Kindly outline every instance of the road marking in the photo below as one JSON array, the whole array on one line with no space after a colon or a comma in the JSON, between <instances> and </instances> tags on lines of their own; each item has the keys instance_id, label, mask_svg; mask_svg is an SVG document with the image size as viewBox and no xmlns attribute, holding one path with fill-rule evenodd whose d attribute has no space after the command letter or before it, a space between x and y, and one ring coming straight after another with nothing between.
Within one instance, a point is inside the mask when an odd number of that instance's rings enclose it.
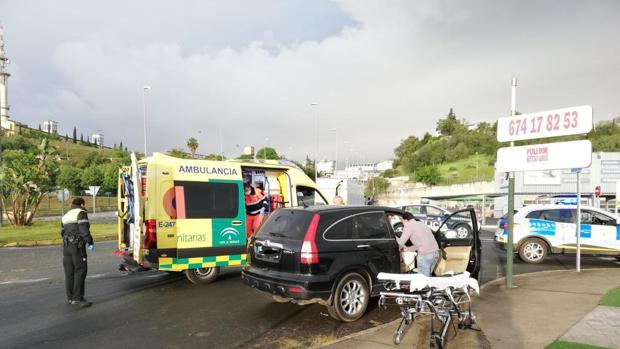
<instances>
[{"instance_id":1,"label":"road marking","mask_svg":"<svg viewBox=\"0 0 620 349\"><path fill-rule=\"evenodd\" d=\"M490 238L492 239L479 239L483 242L493 242L496 240L494 239Z\"/></svg>"},{"instance_id":2,"label":"road marking","mask_svg":"<svg viewBox=\"0 0 620 349\"><path fill-rule=\"evenodd\" d=\"M0 283L0 285L16 284L29 283L33 283L45 281L50 279L48 278L38 278L40 279L35 279L17 280L11 280L3 282Z\"/></svg>"},{"instance_id":3,"label":"road marking","mask_svg":"<svg viewBox=\"0 0 620 349\"><path fill-rule=\"evenodd\" d=\"M94 278L92 279L100 278L111 274L109 273L102 273L100 274L96 274L89 276L86 277L89 278Z\"/></svg>"}]
</instances>

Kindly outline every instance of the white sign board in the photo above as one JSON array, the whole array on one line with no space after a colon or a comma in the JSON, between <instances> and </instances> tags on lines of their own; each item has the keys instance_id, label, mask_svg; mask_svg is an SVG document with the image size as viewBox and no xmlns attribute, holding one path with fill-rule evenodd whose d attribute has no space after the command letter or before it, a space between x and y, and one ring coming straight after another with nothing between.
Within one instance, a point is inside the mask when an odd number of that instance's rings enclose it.
<instances>
[{"instance_id":1,"label":"white sign board","mask_svg":"<svg viewBox=\"0 0 620 349\"><path fill-rule=\"evenodd\" d=\"M581 140L577 141L549 143L514 147L507 147L498 149L497 155L496 170L499 172L532 171L584 167L589 167L591 163L592 146L590 140Z\"/></svg>"},{"instance_id":2,"label":"white sign board","mask_svg":"<svg viewBox=\"0 0 620 349\"><path fill-rule=\"evenodd\" d=\"M96 196L100 188L100 186L89 186L89 190L85 191L89 194L93 196Z\"/></svg>"},{"instance_id":3,"label":"white sign board","mask_svg":"<svg viewBox=\"0 0 620 349\"><path fill-rule=\"evenodd\" d=\"M497 126L497 138L499 142L515 141L580 134L585 134L591 131L593 125L592 106L579 106L574 107L514 116L499 118Z\"/></svg>"}]
</instances>

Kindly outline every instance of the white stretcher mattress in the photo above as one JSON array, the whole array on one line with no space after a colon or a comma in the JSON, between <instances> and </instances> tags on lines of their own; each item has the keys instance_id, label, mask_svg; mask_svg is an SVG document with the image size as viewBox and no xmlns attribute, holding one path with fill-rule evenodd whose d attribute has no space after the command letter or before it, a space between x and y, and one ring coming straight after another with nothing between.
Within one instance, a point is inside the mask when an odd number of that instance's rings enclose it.
<instances>
[{"instance_id":1,"label":"white stretcher mattress","mask_svg":"<svg viewBox=\"0 0 620 349\"><path fill-rule=\"evenodd\" d=\"M428 277L419 273L415 274L402 274L388 273L380 272L377 277L379 280L386 281L393 281L397 283L404 282L410 282L409 292L421 290L427 287L437 288L435 289L443 290L449 287L464 289L470 287L476 291L476 294L479 294L479 285L477 279L471 278L469 272L465 272L452 276L432 277Z\"/></svg>"}]
</instances>

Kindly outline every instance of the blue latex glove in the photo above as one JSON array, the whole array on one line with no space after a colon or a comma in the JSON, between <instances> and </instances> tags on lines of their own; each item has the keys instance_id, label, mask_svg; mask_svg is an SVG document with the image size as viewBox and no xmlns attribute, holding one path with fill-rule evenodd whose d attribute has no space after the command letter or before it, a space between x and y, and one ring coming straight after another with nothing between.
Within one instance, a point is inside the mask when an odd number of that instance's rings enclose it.
<instances>
[{"instance_id":1,"label":"blue latex glove","mask_svg":"<svg viewBox=\"0 0 620 349\"><path fill-rule=\"evenodd\" d=\"M88 244L88 250L92 252L93 251L95 250L94 244L90 244L89 246Z\"/></svg>"}]
</instances>

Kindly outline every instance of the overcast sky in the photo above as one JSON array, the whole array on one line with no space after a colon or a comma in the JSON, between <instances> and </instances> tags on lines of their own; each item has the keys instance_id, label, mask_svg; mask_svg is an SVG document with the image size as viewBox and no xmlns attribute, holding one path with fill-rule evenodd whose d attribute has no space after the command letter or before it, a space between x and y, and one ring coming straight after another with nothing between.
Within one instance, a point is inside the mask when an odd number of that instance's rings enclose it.
<instances>
[{"instance_id":1,"label":"overcast sky","mask_svg":"<svg viewBox=\"0 0 620 349\"><path fill-rule=\"evenodd\" d=\"M620 114L620 20L620 1L326 1L312 0L300 1L162 1L0 0L0 20L4 28L7 55L11 58L9 88L10 116L33 126L46 119L58 120L61 132L70 134L74 125L86 135L102 129L109 145L122 141L134 150L143 150L142 85L153 86L147 93L149 151L183 147L190 136L198 137L200 153L219 153L220 133L225 156L238 156L246 144L261 148L263 143L296 160L315 153L315 116L319 125L319 157L335 158L337 149L342 164L348 156L353 161L375 161L393 157L393 150L405 137L435 130L436 122L453 107L458 117L472 122L493 121L510 113L510 77L518 77L517 109L524 113L585 104L593 105L595 120L607 120Z\"/></svg>"}]
</instances>

